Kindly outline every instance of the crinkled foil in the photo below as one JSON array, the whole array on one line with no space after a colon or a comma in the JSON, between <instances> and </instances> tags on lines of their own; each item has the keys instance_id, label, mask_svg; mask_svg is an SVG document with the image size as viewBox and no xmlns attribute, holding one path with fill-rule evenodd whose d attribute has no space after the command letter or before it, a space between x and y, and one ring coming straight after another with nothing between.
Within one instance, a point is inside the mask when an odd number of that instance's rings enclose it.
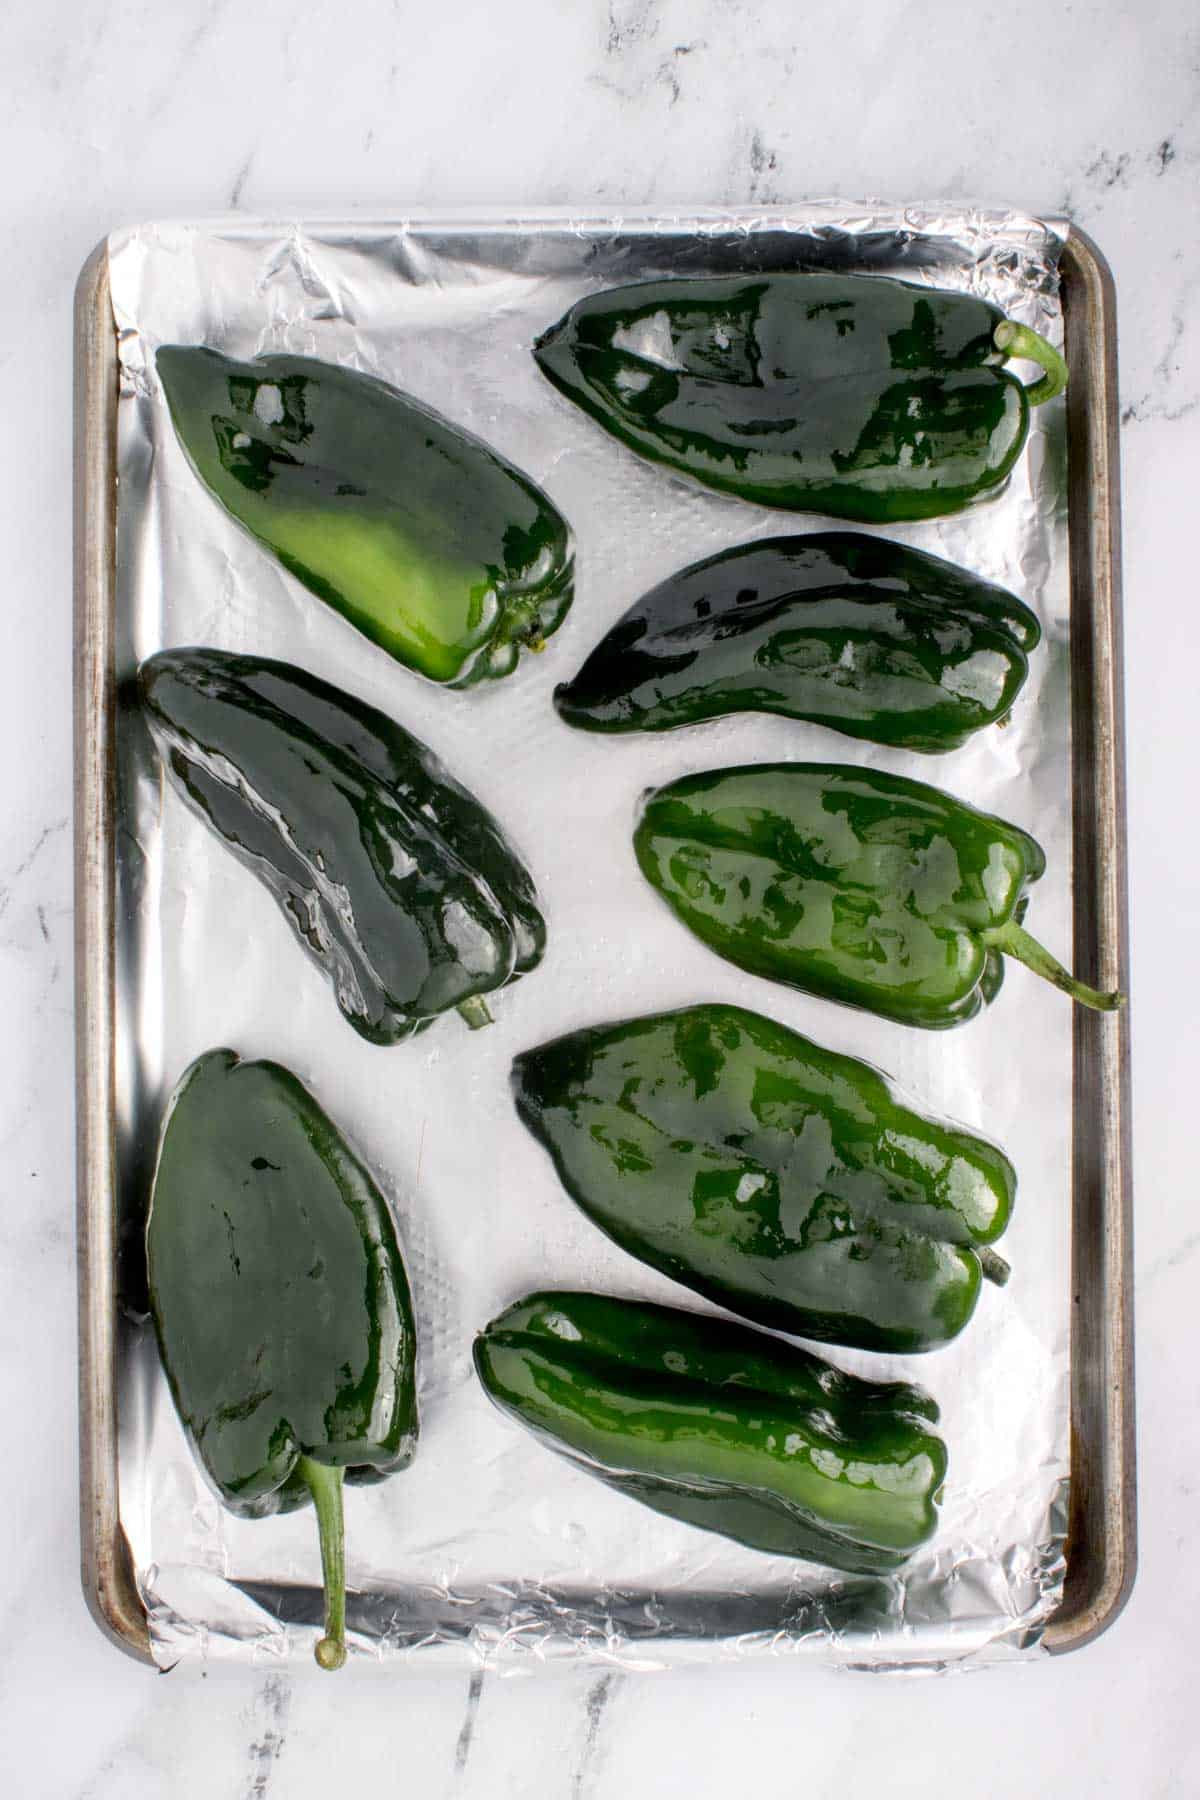
<instances>
[{"instance_id":1,"label":"crinkled foil","mask_svg":"<svg viewBox=\"0 0 1200 1800\"><path fill-rule=\"evenodd\" d=\"M159 1660L308 1656L321 1612L318 1543L310 1509L266 1522L236 1520L215 1498L183 1438L139 1303L139 1231L162 1104L190 1059L217 1044L290 1064L375 1167L398 1215L418 1307L422 1438L411 1470L346 1496L351 1654L516 1668L582 1654L633 1667L774 1652L869 1668L930 1667L1033 1653L1061 1590L1068 1448L1068 1291L1071 1005L1016 964L985 1015L948 1034L906 1029L738 973L689 936L638 875L629 838L643 788L716 764L782 758L846 759L931 781L1034 832L1049 856L1028 923L1058 953L1071 946L1066 455L1062 402L1035 412L1028 448L1003 494L948 520L888 528L888 535L955 560L1026 597L1046 631L1012 721L942 759L883 750L782 718L736 718L678 733L604 739L563 728L549 695L638 594L679 567L738 542L819 524L694 490L637 459L556 393L532 364L530 342L583 294L621 281L685 273L839 266L976 292L1061 342L1056 266L1062 229L1018 214L822 204L790 212L283 223L238 220L153 225L116 234L109 247L123 381L119 413L119 673L160 646L203 644L283 658L323 675L401 719L494 809L536 873L550 926L541 970L497 997L495 1027L472 1034L451 1015L413 1042L382 1050L356 1037L263 890L163 785L135 706L120 715L119 964L122 1283L130 1316L120 1344L120 1504ZM637 1506L553 1455L490 1407L471 1373L473 1332L531 1286L580 1286L703 1308L704 1302L620 1252L576 1211L512 1109L507 1074L514 1053L571 1028L710 999L743 1003L888 1071L923 1105L1002 1142L1020 1173L1007 1289L986 1288L973 1321L952 1346L907 1360L831 1349L841 1367L922 1382L939 1400L951 1460L938 1533L894 1578L866 1580L748 1550ZM294 581L220 510L184 463L154 372L154 351L166 342L209 343L239 357L284 350L346 363L386 378L486 439L548 490L577 533L579 578L574 609L546 652L491 688L450 694L398 667Z\"/></svg>"}]
</instances>

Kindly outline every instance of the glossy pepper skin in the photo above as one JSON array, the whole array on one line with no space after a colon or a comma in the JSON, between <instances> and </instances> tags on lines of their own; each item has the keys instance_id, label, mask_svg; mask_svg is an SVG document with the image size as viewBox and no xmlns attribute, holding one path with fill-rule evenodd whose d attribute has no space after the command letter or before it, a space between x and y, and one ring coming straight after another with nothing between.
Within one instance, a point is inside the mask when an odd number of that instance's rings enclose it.
<instances>
[{"instance_id":1,"label":"glossy pepper skin","mask_svg":"<svg viewBox=\"0 0 1200 1800\"><path fill-rule=\"evenodd\" d=\"M302 947L328 977L344 1018L373 1044L394 1044L456 1006L473 1026L489 1021L484 996L540 962L546 934L532 879L493 818L422 743L377 709L290 665L203 648L158 652L138 671L142 699L166 768L184 796L237 856L273 893Z\"/></svg>"},{"instance_id":2,"label":"glossy pepper skin","mask_svg":"<svg viewBox=\"0 0 1200 1800\"><path fill-rule=\"evenodd\" d=\"M322 1667L335 1669L345 1660L342 1484L378 1481L411 1461L418 1436L413 1309L391 1213L375 1182L315 1100L289 1070L271 1062L243 1062L230 1050L217 1048L194 1061L174 1091L161 1137L146 1230L151 1305L162 1359L176 1408L198 1458L226 1506L241 1517L260 1518L312 1502L316 1506L326 1589L326 1631L315 1652Z\"/></svg>"},{"instance_id":3,"label":"glossy pepper skin","mask_svg":"<svg viewBox=\"0 0 1200 1800\"><path fill-rule=\"evenodd\" d=\"M1042 636L1036 616L1013 595L940 558L865 534L842 531L762 540L721 552L669 577L637 601L593 650L574 679L555 690L555 707L567 724L598 732L664 731L737 712L770 712L825 725L851 737L931 753L950 751L1009 712L1028 674L1028 656Z\"/></svg>"},{"instance_id":4,"label":"glossy pepper skin","mask_svg":"<svg viewBox=\"0 0 1200 1800\"><path fill-rule=\"evenodd\" d=\"M1008 1268L988 1249L1008 1225L1017 1181L1001 1150L963 1130L915 1112L870 1065L827 1050L763 1016L733 1006L710 1004L578 1031L518 1056L512 1074L518 1115L551 1155L562 1183L585 1214L625 1250L718 1304L751 1320L802 1337L878 1351L908 1353L938 1348L960 1332L975 1310L983 1273L1003 1282Z\"/></svg>"},{"instance_id":5,"label":"glossy pepper skin","mask_svg":"<svg viewBox=\"0 0 1200 1800\"><path fill-rule=\"evenodd\" d=\"M907 1024L938 1029L963 1023L994 998L1003 977L1003 954L1014 955L1083 1004L1108 1011L1122 1003L1120 993L1102 994L1075 979L1022 928L1027 887L1044 873L1044 852L1030 835L927 784L875 770L835 764L777 763L719 769L686 777L648 795L633 839L641 871L687 926L716 952L752 973Z\"/></svg>"},{"instance_id":6,"label":"glossy pepper skin","mask_svg":"<svg viewBox=\"0 0 1200 1800\"><path fill-rule=\"evenodd\" d=\"M587 1472L657 1511L760 1550L869 1574L895 1569L932 1534L947 1463L945 1446L931 1429L939 1410L930 1396L910 1384L870 1382L845 1374L797 1347L730 1322L653 1304L585 1293L542 1292L515 1303L475 1340L475 1365L482 1384L498 1407Z\"/></svg>"},{"instance_id":7,"label":"glossy pepper skin","mask_svg":"<svg viewBox=\"0 0 1200 1800\"><path fill-rule=\"evenodd\" d=\"M1027 438L1030 404L1048 398L1065 384L1066 366L1050 345L981 299L876 276L790 273L660 280L595 293L579 301L534 347L538 366L556 387L632 450L704 485L757 504L875 523L926 518L955 512L1004 483ZM1006 355L1033 356L1048 372L1030 391L999 364Z\"/></svg>"},{"instance_id":8,"label":"glossy pepper skin","mask_svg":"<svg viewBox=\"0 0 1200 1800\"><path fill-rule=\"evenodd\" d=\"M538 650L561 623L573 599L573 563L570 530L545 493L487 445L386 383L352 369L298 356L272 355L241 363L205 347L169 346L158 351L157 368L177 434L194 471L222 506L295 577L397 660L436 682L462 686L512 673L522 647Z\"/></svg>"}]
</instances>

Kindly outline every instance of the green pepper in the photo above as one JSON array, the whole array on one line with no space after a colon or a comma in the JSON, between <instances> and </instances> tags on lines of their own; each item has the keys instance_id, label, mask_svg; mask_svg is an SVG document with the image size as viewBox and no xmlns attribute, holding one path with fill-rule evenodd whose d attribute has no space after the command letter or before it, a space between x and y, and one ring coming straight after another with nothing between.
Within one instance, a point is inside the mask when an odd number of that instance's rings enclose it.
<instances>
[{"instance_id":1,"label":"green pepper","mask_svg":"<svg viewBox=\"0 0 1200 1800\"><path fill-rule=\"evenodd\" d=\"M1045 855L1031 835L925 784L881 771L842 765L777 763L720 769L689 776L648 795L633 839L641 871L686 925L719 954L752 973L904 1023L933 1028L957 1026L994 998L1002 980L1004 955L1014 956L1079 1002L1108 1011L1123 1003L1120 993L1101 993L1077 980L1022 928L1027 887L1044 873Z\"/></svg>"},{"instance_id":2,"label":"green pepper","mask_svg":"<svg viewBox=\"0 0 1200 1800\"><path fill-rule=\"evenodd\" d=\"M542 1292L509 1306L475 1341L475 1366L483 1386L497 1406L588 1473L657 1511L760 1550L866 1573L895 1569L934 1531L947 1460L944 1443L928 1428L939 1419L936 1402L915 1385L861 1381L796 1347L728 1321L642 1302L574 1292Z\"/></svg>"},{"instance_id":3,"label":"green pepper","mask_svg":"<svg viewBox=\"0 0 1200 1800\"><path fill-rule=\"evenodd\" d=\"M452 778L431 751L387 716L323 681L289 665L206 648L159 652L142 665L139 676L144 704L167 768L187 800L274 895L304 950L328 976L343 1015L362 1036L377 1044L394 1044L455 1006L473 1027L490 1020L483 996L540 962L546 934L532 880L490 814Z\"/></svg>"},{"instance_id":4,"label":"green pepper","mask_svg":"<svg viewBox=\"0 0 1200 1800\"><path fill-rule=\"evenodd\" d=\"M343 1482L373 1482L401 1469L413 1458L418 1434L413 1310L392 1217L379 1188L315 1100L289 1071L271 1062L241 1062L232 1051L217 1048L191 1064L172 1095L160 1142L147 1229L150 1298L162 1360L177 1410L199 1461L226 1506L240 1517L259 1518L312 1503L316 1508L325 1588L325 1634L316 1646L316 1661L328 1670L344 1663L345 1592Z\"/></svg>"},{"instance_id":5,"label":"green pepper","mask_svg":"<svg viewBox=\"0 0 1200 1800\"><path fill-rule=\"evenodd\" d=\"M206 347L166 346L157 353L157 367L176 431L194 471L224 508L296 578L397 660L437 682L463 686L512 672L522 647L537 651L561 623L572 602L573 566L569 528L545 494L494 450L409 396L353 369L293 355L272 355L241 363Z\"/></svg>"},{"instance_id":6,"label":"green pepper","mask_svg":"<svg viewBox=\"0 0 1200 1800\"><path fill-rule=\"evenodd\" d=\"M934 1349L958 1335L975 1310L983 1274L1003 1284L1008 1266L989 1248L1008 1225L1016 1184L1013 1168L998 1147L911 1109L872 1066L830 1051L757 1014L730 1005L710 1004L578 1031L518 1056L512 1073L518 1115L548 1151L569 1194L592 1221L631 1254L736 1314L795 1335L877 1351L904 1353Z\"/></svg>"},{"instance_id":7,"label":"green pepper","mask_svg":"<svg viewBox=\"0 0 1200 1800\"><path fill-rule=\"evenodd\" d=\"M637 601L598 644L573 680L555 690L554 703L566 723L599 732L661 731L741 711L771 712L823 724L850 736L926 752L950 751L1009 712L1028 673L1028 655L1041 639L1036 616L1013 595L935 556L863 534L843 531L763 540L721 552L668 578Z\"/></svg>"},{"instance_id":8,"label":"green pepper","mask_svg":"<svg viewBox=\"0 0 1200 1800\"><path fill-rule=\"evenodd\" d=\"M1062 390L1067 366L1050 344L982 299L873 275L793 273L659 280L596 293L581 300L534 346L537 364L556 387L634 451L710 488L759 504L872 522L921 519L955 512L1005 482L1028 435L1029 409ZM999 364L1007 355L1033 359L1047 371L1030 390Z\"/></svg>"}]
</instances>

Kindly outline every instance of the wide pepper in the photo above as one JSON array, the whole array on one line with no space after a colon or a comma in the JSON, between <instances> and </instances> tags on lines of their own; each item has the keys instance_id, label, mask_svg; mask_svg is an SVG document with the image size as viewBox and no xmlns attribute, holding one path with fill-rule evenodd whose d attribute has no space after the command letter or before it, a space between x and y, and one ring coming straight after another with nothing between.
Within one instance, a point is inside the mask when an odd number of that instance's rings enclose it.
<instances>
[{"instance_id":1,"label":"wide pepper","mask_svg":"<svg viewBox=\"0 0 1200 1800\"><path fill-rule=\"evenodd\" d=\"M1064 359L1042 338L981 298L876 276L788 272L650 281L595 293L579 301L534 347L538 366L559 389L632 450L704 485L755 503L861 521L913 520L952 513L1002 485L1021 453L1031 408L1059 392L1067 379ZM1046 372L1029 390L1000 364L1011 355L1036 361Z\"/></svg>"},{"instance_id":2,"label":"wide pepper","mask_svg":"<svg viewBox=\"0 0 1200 1800\"><path fill-rule=\"evenodd\" d=\"M569 528L543 491L490 447L411 397L357 370L296 355L270 355L241 363L207 347L168 346L157 352L157 368L178 437L197 475L226 510L295 577L396 659L435 681L462 686L511 673L522 647L536 650L557 629L572 602L573 562Z\"/></svg>"},{"instance_id":3,"label":"wide pepper","mask_svg":"<svg viewBox=\"0 0 1200 1800\"><path fill-rule=\"evenodd\" d=\"M1042 636L1035 614L1012 594L938 557L862 533L842 531L762 540L720 552L666 579L635 602L593 650L573 680L555 690L554 703L566 723L597 732L662 731L742 711L778 713L828 726L849 736L925 752L947 752L1009 712L1028 673L1028 656Z\"/></svg>"},{"instance_id":4,"label":"wide pepper","mask_svg":"<svg viewBox=\"0 0 1200 1800\"><path fill-rule=\"evenodd\" d=\"M868 1574L896 1569L934 1531L947 1463L945 1446L930 1428L939 1415L931 1396L909 1384L869 1382L844 1373L797 1347L722 1319L642 1302L582 1293L549 1291L532 1295L507 1308L476 1340L474 1354L479 1379L497 1406L589 1474L661 1513L760 1550Z\"/></svg>"},{"instance_id":5,"label":"wide pepper","mask_svg":"<svg viewBox=\"0 0 1200 1800\"><path fill-rule=\"evenodd\" d=\"M901 1354L934 1349L956 1336L974 1312L984 1274L1003 1283L1008 1267L989 1248L1008 1225L1016 1184L1011 1163L994 1144L912 1109L874 1067L825 1049L770 1019L731 1005L710 1004L577 1031L522 1054L513 1065L513 1086L518 1115L549 1152L568 1192L589 1218L631 1254L735 1313L797 1336Z\"/></svg>"},{"instance_id":6,"label":"wide pepper","mask_svg":"<svg viewBox=\"0 0 1200 1800\"><path fill-rule=\"evenodd\" d=\"M924 783L876 770L818 763L771 763L715 770L688 776L648 795L634 836L641 871L688 927L719 954L752 973L905 1023L934 1028L954 1026L974 1016L1000 989L1005 955L1014 956L1079 1002L1106 1011L1121 1005L1120 993L1103 993L1076 979L1022 928L1027 888L1045 872L1045 854L1028 833Z\"/></svg>"},{"instance_id":7,"label":"wide pepper","mask_svg":"<svg viewBox=\"0 0 1200 1800\"><path fill-rule=\"evenodd\" d=\"M344 1662L345 1586L343 1483L374 1482L404 1467L414 1455L418 1432L413 1310L391 1211L371 1176L312 1096L290 1072L273 1062L241 1062L232 1051L220 1048L200 1057L184 1074L171 1100L160 1142L147 1229L150 1298L162 1359L176 1407L197 1456L225 1505L240 1517L259 1518L312 1503L316 1509L325 1589L325 1631L314 1652L321 1667L334 1670Z\"/></svg>"},{"instance_id":8,"label":"wide pepper","mask_svg":"<svg viewBox=\"0 0 1200 1800\"><path fill-rule=\"evenodd\" d=\"M382 712L293 666L209 649L158 652L140 667L142 698L166 767L188 801L273 894L302 947L328 977L342 1013L361 1035L378 1044L396 1043L455 1006L473 1027L490 1019L484 996L539 963L546 931L531 878L492 816L446 769L428 748Z\"/></svg>"}]
</instances>

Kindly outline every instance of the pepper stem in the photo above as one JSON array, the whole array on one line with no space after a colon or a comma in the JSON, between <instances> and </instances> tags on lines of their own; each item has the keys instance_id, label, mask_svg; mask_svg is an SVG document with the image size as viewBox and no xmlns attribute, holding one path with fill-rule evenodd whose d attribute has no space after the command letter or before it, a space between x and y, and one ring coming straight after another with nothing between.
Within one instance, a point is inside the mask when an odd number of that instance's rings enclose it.
<instances>
[{"instance_id":1,"label":"pepper stem","mask_svg":"<svg viewBox=\"0 0 1200 1800\"><path fill-rule=\"evenodd\" d=\"M494 1022L483 995L475 994L468 997L458 1004L457 1010L470 1029L477 1030Z\"/></svg>"},{"instance_id":2,"label":"pepper stem","mask_svg":"<svg viewBox=\"0 0 1200 1800\"><path fill-rule=\"evenodd\" d=\"M979 1260L983 1276L1001 1288L1006 1285L1010 1277L1011 1271L1010 1265L995 1250L988 1246L976 1247L976 1254Z\"/></svg>"},{"instance_id":3,"label":"pepper stem","mask_svg":"<svg viewBox=\"0 0 1200 1800\"><path fill-rule=\"evenodd\" d=\"M1080 1003L1095 1010L1114 1011L1124 1004L1125 996L1121 991L1102 992L1078 980L1035 939L1012 919L1003 925L983 931L980 935L984 945L1012 956Z\"/></svg>"},{"instance_id":4,"label":"pepper stem","mask_svg":"<svg viewBox=\"0 0 1200 1800\"><path fill-rule=\"evenodd\" d=\"M317 1515L325 1594L325 1634L315 1646L315 1659L322 1669L334 1671L342 1667L346 1659L345 1636L345 1576L343 1490L344 1469L319 1463L302 1453L295 1470L309 1488Z\"/></svg>"},{"instance_id":5,"label":"pepper stem","mask_svg":"<svg viewBox=\"0 0 1200 1800\"><path fill-rule=\"evenodd\" d=\"M1066 388L1068 377L1068 367L1061 353L1044 338L1025 325L1006 319L997 324L993 333L993 344L1007 358L1014 357L1031 361L1040 366L1044 372L1038 381L1026 387L1028 402L1034 408L1055 397Z\"/></svg>"}]
</instances>

